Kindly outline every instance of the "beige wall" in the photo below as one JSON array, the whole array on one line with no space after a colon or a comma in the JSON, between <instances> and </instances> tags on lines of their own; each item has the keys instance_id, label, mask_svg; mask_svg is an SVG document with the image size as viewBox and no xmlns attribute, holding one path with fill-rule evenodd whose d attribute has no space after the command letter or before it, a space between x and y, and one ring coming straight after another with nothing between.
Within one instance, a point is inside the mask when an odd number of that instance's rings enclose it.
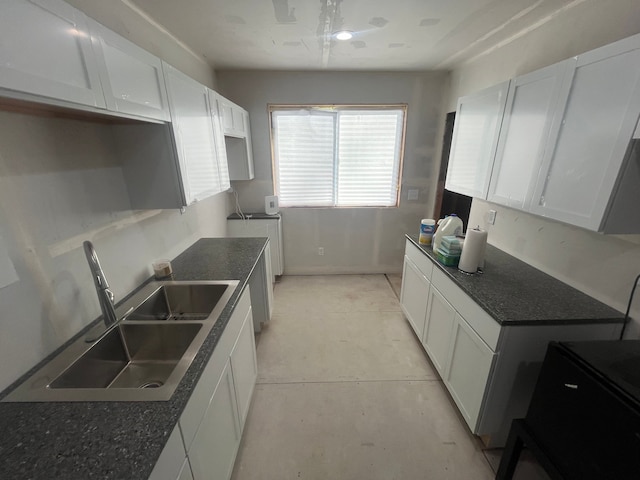
<instances>
[{"instance_id":1,"label":"beige wall","mask_svg":"<svg viewBox=\"0 0 640 480\"><path fill-rule=\"evenodd\" d=\"M606 303L624 312L634 279L640 272L640 236L605 236L474 199L470 222L486 227L489 232L489 242ZM525 73L640 32L640 11L637 1L615 0L587 0L574 2L575 6L536 29L506 45L461 66L452 72L452 91L447 104L449 110L454 110L458 96L468 94L517 75ZM490 208L498 211L496 225L488 225L485 220L486 213ZM631 314L636 320L640 319L640 291ZM629 328L628 337L637 339L640 329L636 322Z\"/></svg>"},{"instance_id":2,"label":"beige wall","mask_svg":"<svg viewBox=\"0 0 640 480\"><path fill-rule=\"evenodd\" d=\"M12 264L17 274L14 281L0 289L0 391L6 387L100 314L99 305L82 247L82 241L86 239L93 241L116 298L121 298L152 274L150 263L157 258L173 258L199 238L226 235L227 195L217 195L188 208L183 215L178 210L132 211L110 125L86 121L50 118L0 111L0 265ZM72 0L71 2L111 28L168 61L210 87L215 85L215 75L211 68L185 51L164 33L150 26L121 2L104 2L96 0ZM9 268L4 268L0 278L6 278Z\"/></svg>"},{"instance_id":3,"label":"beige wall","mask_svg":"<svg viewBox=\"0 0 640 480\"><path fill-rule=\"evenodd\" d=\"M408 103L407 127L400 208L366 208L325 209L321 208L283 208L285 274L401 272L404 247L404 232L418 232L420 219L432 215L439 156L436 145L442 134L442 103L448 83L448 73L303 72L217 71L221 93L250 111L256 179L250 181L232 182L239 194L241 208L246 212L264 212L264 196L273 194L270 141L269 136L267 104ZM407 188L419 189L419 200L407 201ZM324 256L317 255L318 247L324 247Z\"/></svg>"}]
</instances>

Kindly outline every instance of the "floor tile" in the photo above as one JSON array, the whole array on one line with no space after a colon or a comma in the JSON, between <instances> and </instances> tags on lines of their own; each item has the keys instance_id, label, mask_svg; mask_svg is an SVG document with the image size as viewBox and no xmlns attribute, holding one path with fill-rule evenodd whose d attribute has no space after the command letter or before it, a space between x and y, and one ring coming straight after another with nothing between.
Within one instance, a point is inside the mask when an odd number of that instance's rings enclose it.
<instances>
[{"instance_id":1,"label":"floor tile","mask_svg":"<svg viewBox=\"0 0 640 480\"><path fill-rule=\"evenodd\" d=\"M401 311L397 299L384 275L328 275L326 276L285 276L277 285L275 291L274 314L305 313L333 313L359 311Z\"/></svg>"},{"instance_id":2,"label":"floor tile","mask_svg":"<svg viewBox=\"0 0 640 480\"><path fill-rule=\"evenodd\" d=\"M298 314L293 313L275 315L269 325L263 328L257 348L259 383L376 380L411 380L439 378L429 363L406 319L398 312L365 312L355 311L350 313Z\"/></svg>"},{"instance_id":3,"label":"floor tile","mask_svg":"<svg viewBox=\"0 0 640 480\"><path fill-rule=\"evenodd\" d=\"M257 385L233 476L233 480L282 479L381 479L487 480L493 478L493 473L475 439L470 435L453 410L440 381L399 382L365 382L307 383L280 385Z\"/></svg>"},{"instance_id":4,"label":"floor tile","mask_svg":"<svg viewBox=\"0 0 640 480\"><path fill-rule=\"evenodd\" d=\"M401 287L402 281L402 274L386 274L387 279L391 286L395 294L398 299L400 298Z\"/></svg>"}]
</instances>

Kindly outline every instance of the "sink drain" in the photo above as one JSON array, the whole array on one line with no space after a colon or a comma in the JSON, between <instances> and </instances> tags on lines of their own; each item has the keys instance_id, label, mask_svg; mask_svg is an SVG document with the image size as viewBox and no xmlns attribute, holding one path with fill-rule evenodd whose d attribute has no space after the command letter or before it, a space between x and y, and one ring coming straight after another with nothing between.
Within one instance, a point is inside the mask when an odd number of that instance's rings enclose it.
<instances>
[{"instance_id":1,"label":"sink drain","mask_svg":"<svg viewBox=\"0 0 640 480\"><path fill-rule=\"evenodd\" d=\"M139 388L143 389L152 388L159 388L159 387L163 386L163 382L157 381L152 381L141 385Z\"/></svg>"}]
</instances>

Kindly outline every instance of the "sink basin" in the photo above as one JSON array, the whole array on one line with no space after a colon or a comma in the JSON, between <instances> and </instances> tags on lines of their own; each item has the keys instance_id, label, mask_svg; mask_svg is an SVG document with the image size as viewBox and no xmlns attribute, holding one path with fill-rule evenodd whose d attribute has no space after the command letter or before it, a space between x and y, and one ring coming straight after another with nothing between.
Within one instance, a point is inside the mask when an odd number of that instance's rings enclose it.
<instances>
[{"instance_id":1,"label":"sink basin","mask_svg":"<svg viewBox=\"0 0 640 480\"><path fill-rule=\"evenodd\" d=\"M177 324L130 324L120 325L112 329L50 384L48 388L157 388L163 386L202 327L202 324Z\"/></svg>"},{"instance_id":2,"label":"sink basin","mask_svg":"<svg viewBox=\"0 0 640 480\"><path fill-rule=\"evenodd\" d=\"M169 400L213 327L230 300L239 282L235 280L182 282L174 281L149 283L116 308L118 322L103 334L82 335L4 398L3 402L81 401L154 401Z\"/></svg>"},{"instance_id":3,"label":"sink basin","mask_svg":"<svg viewBox=\"0 0 640 480\"><path fill-rule=\"evenodd\" d=\"M154 292L138 307L125 318L128 320L204 320L209 316L229 288L228 284L178 284L174 283L162 285Z\"/></svg>"}]
</instances>

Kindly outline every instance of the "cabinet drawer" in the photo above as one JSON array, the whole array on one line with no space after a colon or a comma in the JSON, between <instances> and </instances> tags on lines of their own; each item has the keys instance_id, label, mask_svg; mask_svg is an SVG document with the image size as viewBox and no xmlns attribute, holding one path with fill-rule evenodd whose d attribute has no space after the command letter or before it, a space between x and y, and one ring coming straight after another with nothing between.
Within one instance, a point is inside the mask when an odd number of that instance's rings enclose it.
<instances>
[{"instance_id":1,"label":"cabinet drawer","mask_svg":"<svg viewBox=\"0 0 640 480\"><path fill-rule=\"evenodd\" d=\"M451 280L442 272L438 269L434 268L431 281L438 290L464 319L469 325L492 350L496 351L501 328L499 323L497 322L479 306Z\"/></svg>"},{"instance_id":2,"label":"cabinet drawer","mask_svg":"<svg viewBox=\"0 0 640 480\"><path fill-rule=\"evenodd\" d=\"M433 267L433 263L421 250L408 240L407 239L405 249L405 254L414 264L419 269L426 279L430 280L432 275Z\"/></svg>"},{"instance_id":3,"label":"cabinet drawer","mask_svg":"<svg viewBox=\"0 0 640 480\"><path fill-rule=\"evenodd\" d=\"M553 461L567 479L596 480L612 480L637 479L640 468L640 417L634 408L619 397L593 373L564 352L553 343L548 350L526 418L528 424L542 445L553 454Z\"/></svg>"}]
</instances>

